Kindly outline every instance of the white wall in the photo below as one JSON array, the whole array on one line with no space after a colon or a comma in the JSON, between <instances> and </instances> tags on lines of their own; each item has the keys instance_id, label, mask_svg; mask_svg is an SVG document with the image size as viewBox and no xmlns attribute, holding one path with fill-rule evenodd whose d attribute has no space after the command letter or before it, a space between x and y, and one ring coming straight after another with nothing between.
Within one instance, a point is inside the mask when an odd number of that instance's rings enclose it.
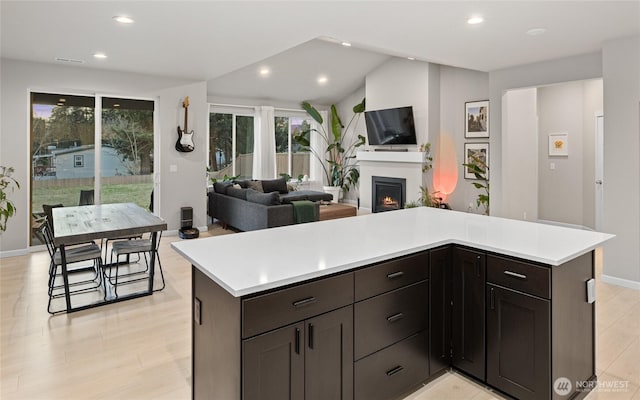
<instances>
[{"instance_id":1,"label":"white wall","mask_svg":"<svg viewBox=\"0 0 640 400\"><path fill-rule=\"evenodd\" d=\"M440 121L439 136L449 136L454 142L456 151L455 155L458 168L458 177L455 191L448 197L447 201L453 209L466 212L471 202L475 209L478 190L473 187L470 180L465 180L463 170L464 154L464 142L486 142L488 139L465 139L464 135L465 127L465 102L485 100L489 97L489 73L447 66L440 66L440 90L439 101ZM440 138L432 134L432 145L436 152L434 156L434 168L441 158L450 156L437 153ZM490 147L490 169L492 169L494 157L493 150ZM493 135L493 128L491 127L490 135ZM494 105L490 103L490 110ZM494 179L491 174L490 179Z\"/></svg>"},{"instance_id":2,"label":"white wall","mask_svg":"<svg viewBox=\"0 0 640 400\"><path fill-rule=\"evenodd\" d=\"M363 86L336 104L336 108L343 123L346 126L353 115L353 107L361 102L364 97L365 99L365 88ZM352 140L348 142L345 142L345 146L350 145L356 139L359 134L367 137L364 114L360 114L360 116L355 119L347 134ZM359 197L359 185L355 185L349 192L345 193L343 201L356 204ZM360 146L357 151L362 151L365 146Z\"/></svg>"},{"instance_id":3,"label":"white wall","mask_svg":"<svg viewBox=\"0 0 640 400\"><path fill-rule=\"evenodd\" d=\"M596 115L603 112L603 79L583 81L583 104L584 114L583 129L584 134L583 149L583 192L582 196L583 202L583 221L582 225L595 229L595 199L596 195L595 190L595 176L596 168L595 164L596 138Z\"/></svg>"},{"instance_id":4,"label":"white wall","mask_svg":"<svg viewBox=\"0 0 640 400\"><path fill-rule=\"evenodd\" d=\"M374 110L407 106L413 106L414 120L418 144L429 142L429 95L430 63L415 61L399 58L392 58L368 74L365 80L366 110ZM396 146L408 148L414 150L418 146Z\"/></svg>"},{"instance_id":5,"label":"white wall","mask_svg":"<svg viewBox=\"0 0 640 400\"><path fill-rule=\"evenodd\" d=\"M538 152L539 157L538 172L539 187L538 200L538 218L542 220L555 221L578 225L583 225L583 149L583 82L574 82L564 84L547 86L538 89L537 105L538 109L539 125ZM554 133L568 133L568 156L548 156L548 135Z\"/></svg>"},{"instance_id":6,"label":"white wall","mask_svg":"<svg viewBox=\"0 0 640 400\"><path fill-rule=\"evenodd\" d=\"M502 215L507 218L533 220L538 220L538 133L537 104L537 93L536 88L509 90L504 94L502 103L503 149L503 165L508 166L502 175L503 181L503 190L510 192L509 201L503 204Z\"/></svg>"},{"instance_id":7,"label":"white wall","mask_svg":"<svg viewBox=\"0 0 640 400\"><path fill-rule=\"evenodd\" d=\"M16 168L15 178L21 183L21 189L11 195L18 209L17 215L9 220L7 231L0 235L0 250L4 256L26 251L29 245L29 189L30 173L29 90L69 93L101 94L160 98L161 134L159 138L161 149L161 164L176 162L182 156L171 153L177 135L175 129L181 119L178 114L181 109L178 97L169 98L170 92L160 93L163 89L187 84L192 81L79 67L72 67L1 59L0 64L1 86L0 164ZM206 225L206 216L204 194L204 174L206 162L196 166L189 162L182 169L186 185L177 197L172 189L173 179L165 180L160 174L160 186L168 192L162 194L160 217L170 216L183 198L198 199L199 206L194 206L195 223L199 226ZM190 87L187 91L192 98L192 126L196 131L197 148L190 157L200 159L199 151L205 152L199 141L204 139L205 118L199 109L206 106L206 85L201 88ZM173 218L168 218L169 229L178 229ZM203 102L203 107L196 103Z\"/></svg>"},{"instance_id":8,"label":"white wall","mask_svg":"<svg viewBox=\"0 0 640 400\"><path fill-rule=\"evenodd\" d=\"M510 165L503 165L503 156L502 99L505 92L512 89L527 88L557 83L598 78L602 77L602 56L599 52L593 54L581 55L498 70L489 72L490 92L490 133L491 169L497 173L491 175L491 214L497 216L505 216L505 205L512 201L511 197L516 193L512 190L504 190L503 185L503 176L509 169Z\"/></svg>"},{"instance_id":9,"label":"white wall","mask_svg":"<svg viewBox=\"0 0 640 400\"><path fill-rule=\"evenodd\" d=\"M604 111L604 230L616 234L616 238L605 245L603 279L640 289L640 125L639 115L640 95L640 37L605 42L603 49Z\"/></svg>"}]
</instances>

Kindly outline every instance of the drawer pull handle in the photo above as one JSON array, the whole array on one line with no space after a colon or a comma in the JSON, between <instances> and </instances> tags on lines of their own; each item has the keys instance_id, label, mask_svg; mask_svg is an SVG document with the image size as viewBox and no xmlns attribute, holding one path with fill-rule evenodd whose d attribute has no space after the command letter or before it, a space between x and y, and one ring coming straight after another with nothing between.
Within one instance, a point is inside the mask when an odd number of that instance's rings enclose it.
<instances>
[{"instance_id":1,"label":"drawer pull handle","mask_svg":"<svg viewBox=\"0 0 640 400\"><path fill-rule=\"evenodd\" d=\"M389 279L396 279L402 277L404 274L404 272L400 271L397 272L388 274L387 277Z\"/></svg>"},{"instance_id":2,"label":"drawer pull handle","mask_svg":"<svg viewBox=\"0 0 640 400\"><path fill-rule=\"evenodd\" d=\"M404 318L404 314L402 313L397 313L397 314L387 317L387 321L390 323L392 323Z\"/></svg>"},{"instance_id":3,"label":"drawer pull handle","mask_svg":"<svg viewBox=\"0 0 640 400\"><path fill-rule=\"evenodd\" d=\"M392 376L400 372L404 369L402 366L395 366L397 367L390 369L392 370L387 371L386 374L388 376Z\"/></svg>"},{"instance_id":4,"label":"drawer pull handle","mask_svg":"<svg viewBox=\"0 0 640 400\"><path fill-rule=\"evenodd\" d=\"M510 276L520 279L526 280L527 278L527 276L525 275L510 271L506 270L502 272L505 273L503 274Z\"/></svg>"},{"instance_id":5,"label":"drawer pull handle","mask_svg":"<svg viewBox=\"0 0 640 400\"><path fill-rule=\"evenodd\" d=\"M308 305L316 302L316 298L314 297L310 297L300 300L296 301L292 303L294 307L300 307Z\"/></svg>"}]
</instances>

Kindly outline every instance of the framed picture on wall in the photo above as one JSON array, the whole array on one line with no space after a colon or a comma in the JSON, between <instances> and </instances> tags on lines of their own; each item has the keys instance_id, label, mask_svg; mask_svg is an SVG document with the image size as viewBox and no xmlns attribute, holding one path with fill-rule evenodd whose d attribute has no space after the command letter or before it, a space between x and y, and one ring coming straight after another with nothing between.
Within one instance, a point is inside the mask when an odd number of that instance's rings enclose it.
<instances>
[{"instance_id":1,"label":"framed picture on wall","mask_svg":"<svg viewBox=\"0 0 640 400\"><path fill-rule=\"evenodd\" d=\"M555 133L553 134L549 134L549 150L548 152L549 156L568 156L568 133Z\"/></svg>"},{"instance_id":2,"label":"framed picture on wall","mask_svg":"<svg viewBox=\"0 0 640 400\"><path fill-rule=\"evenodd\" d=\"M489 159L489 143L464 143L464 164L476 164L489 180ZM465 166L464 169L464 178L476 180L477 179L472 169Z\"/></svg>"},{"instance_id":3,"label":"framed picture on wall","mask_svg":"<svg viewBox=\"0 0 640 400\"><path fill-rule=\"evenodd\" d=\"M465 138L489 138L489 103L488 99L483 101L465 102Z\"/></svg>"}]
</instances>

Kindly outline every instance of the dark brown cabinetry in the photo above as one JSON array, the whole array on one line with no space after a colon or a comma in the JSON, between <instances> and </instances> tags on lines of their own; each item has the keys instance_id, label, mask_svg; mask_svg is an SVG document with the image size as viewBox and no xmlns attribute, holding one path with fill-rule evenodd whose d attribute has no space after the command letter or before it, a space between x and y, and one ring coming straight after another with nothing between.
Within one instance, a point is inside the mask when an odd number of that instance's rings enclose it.
<instances>
[{"instance_id":1,"label":"dark brown cabinetry","mask_svg":"<svg viewBox=\"0 0 640 400\"><path fill-rule=\"evenodd\" d=\"M430 347L429 355L430 369L430 374L433 375L447 368L451 365L451 321L452 285L451 281L452 249L451 245L442 248L436 249L430 251L429 283L430 287L429 294L429 316L430 326L429 333L430 337L429 341Z\"/></svg>"},{"instance_id":2,"label":"dark brown cabinetry","mask_svg":"<svg viewBox=\"0 0 640 400\"><path fill-rule=\"evenodd\" d=\"M593 278L593 253L588 253L555 267L453 245L448 245L339 274L247 296L235 297L195 267L193 271L193 398L241 400L273 399L316 400L389 400L401 398L432 376L450 367L454 367L517 399L578 399L587 395L586 391L574 392L562 397L553 390L554 381L563 376L571 382L584 382L595 379L594 340L594 304L587 301L586 282Z\"/></svg>"},{"instance_id":3,"label":"dark brown cabinetry","mask_svg":"<svg viewBox=\"0 0 640 400\"><path fill-rule=\"evenodd\" d=\"M518 399L578 399L587 395L588 391L578 391L574 382L585 382L595 379L594 346L594 304L587 301L586 282L593 277L593 254L588 253L557 267L544 266L497 255L488 255L487 260L487 286L486 290L487 312L487 372L486 383ZM561 376L573 383L573 392L561 395L553 389L552 384Z\"/></svg>"},{"instance_id":4,"label":"dark brown cabinetry","mask_svg":"<svg viewBox=\"0 0 640 400\"><path fill-rule=\"evenodd\" d=\"M452 294L453 301L452 312L452 362L453 366L481 380L485 380L485 284L486 258L485 253L455 246L453 259L452 274L453 289Z\"/></svg>"},{"instance_id":5,"label":"dark brown cabinetry","mask_svg":"<svg viewBox=\"0 0 640 400\"><path fill-rule=\"evenodd\" d=\"M421 384L429 376L428 347L428 314L429 288L428 284L429 262L429 252L422 252L417 254L401 258L360 270L355 273L355 297L357 301L354 306L355 370L354 396L355 400L386 400L395 399Z\"/></svg>"},{"instance_id":6,"label":"dark brown cabinetry","mask_svg":"<svg viewBox=\"0 0 640 400\"><path fill-rule=\"evenodd\" d=\"M521 400L548 398L550 391L550 371L549 302L529 295L489 284L487 288L489 306L487 316L487 383Z\"/></svg>"},{"instance_id":7,"label":"dark brown cabinetry","mask_svg":"<svg viewBox=\"0 0 640 400\"><path fill-rule=\"evenodd\" d=\"M353 319L352 306L348 306L299 323L275 330L243 341L243 400L299 399L312 400L337 399L344 400L353 398L353 374L352 363L353 345Z\"/></svg>"}]
</instances>

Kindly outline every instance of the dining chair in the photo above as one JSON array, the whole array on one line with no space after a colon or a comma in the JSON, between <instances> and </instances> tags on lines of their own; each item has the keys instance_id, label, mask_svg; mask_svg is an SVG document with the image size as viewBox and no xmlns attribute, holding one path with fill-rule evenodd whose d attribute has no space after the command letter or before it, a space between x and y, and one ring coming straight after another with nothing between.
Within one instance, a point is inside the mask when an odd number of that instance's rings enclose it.
<instances>
[{"instance_id":1,"label":"dining chair","mask_svg":"<svg viewBox=\"0 0 640 400\"><path fill-rule=\"evenodd\" d=\"M79 206L86 205L93 205L94 203L94 191L93 189L91 190L80 190Z\"/></svg>"},{"instance_id":2,"label":"dining chair","mask_svg":"<svg viewBox=\"0 0 640 400\"><path fill-rule=\"evenodd\" d=\"M93 276L89 278L69 282L69 294L75 294L84 293L96 290L103 285L102 249L96 243L91 243L65 249L65 255L67 266L67 271L72 273L87 270L93 270ZM51 304L53 299L65 296L64 284L60 284L56 285L56 278L61 277L61 273L58 272L58 268L62 266L62 257L59 248L55 246L52 232L48 223L43 223L40 228L41 235L44 239L50 258L48 286L48 293L49 297L47 310L51 315L65 310L55 311L51 311ZM69 264L74 264L91 261L93 265L89 266L85 265L81 267L69 268ZM71 287L77 288L71 291Z\"/></svg>"},{"instance_id":3,"label":"dining chair","mask_svg":"<svg viewBox=\"0 0 640 400\"><path fill-rule=\"evenodd\" d=\"M159 232L157 238L155 247L152 247L152 242L151 237L117 241L113 243L111 251L111 261L115 258L115 263L111 262L109 268L109 274L107 278L105 270L105 281L107 280L114 286L114 293L117 298L117 286L131 283L143 280L147 280L150 272L149 258L153 252L158 266L161 278L162 286L153 292L165 289L165 282L161 263L158 250L163 232ZM129 261L129 257L133 254L143 255L145 262L146 269L138 271L130 271L121 275L119 270L122 265L126 264L133 265ZM127 256L127 262L123 263L119 260L121 256ZM142 277L127 279L126 278L143 274L148 275ZM115 267L115 278L111 273ZM119 278L125 278L126 280L119 282Z\"/></svg>"}]
</instances>

